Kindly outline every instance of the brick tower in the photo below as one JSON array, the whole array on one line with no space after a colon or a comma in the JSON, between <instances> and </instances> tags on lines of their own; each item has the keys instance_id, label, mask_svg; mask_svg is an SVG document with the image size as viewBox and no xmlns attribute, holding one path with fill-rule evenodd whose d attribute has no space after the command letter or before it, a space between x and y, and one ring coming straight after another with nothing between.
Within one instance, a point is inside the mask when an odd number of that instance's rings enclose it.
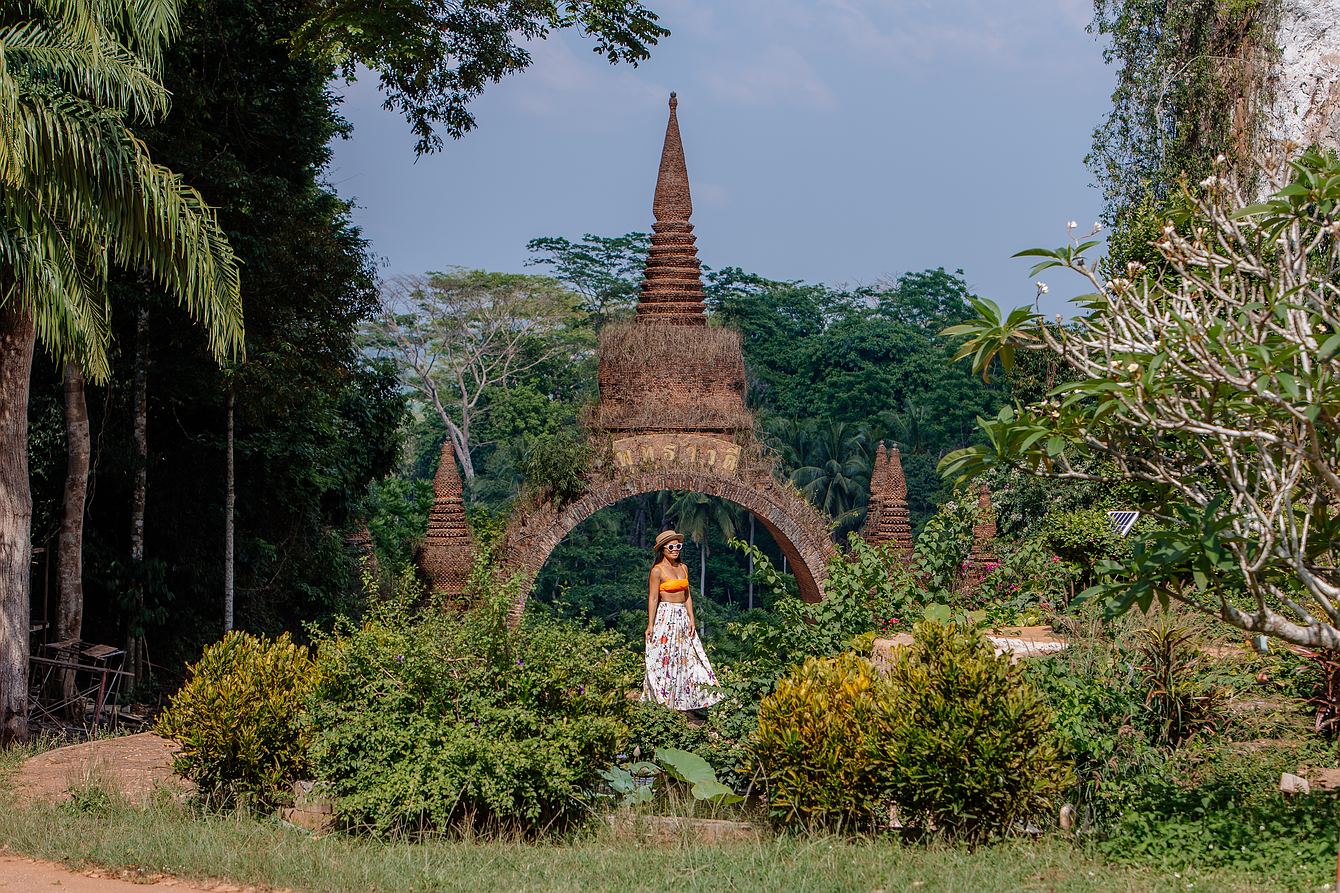
<instances>
[{"instance_id":1,"label":"brick tower","mask_svg":"<svg viewBox=\"0 0 1340 893\"><path fill-rule=\"evenodd\" d=\"M632 434L690 432L736 435L753 430L753 418L745 404L746 383L740 336L734 330L707 326L700 264L691 222L692 204L682 142L677 117L677 98L672 92L668 122L653 201L653 234L635 319L608 324L601 332L599 350L599 406L593 418L595 428L616 436Z\"/></svg>"},{"instance_id":2,"label":"brick tower","mask_svg":"<svg viewBox=\"0 0 1340 893\"><path fill-rule=\"evenodd\" d=\"M443 445L433 485L434 499L430 513L427 532L420 552L420 565L434 590L455 598L464 594L474 556L474 545L465 516L462 484L451 439L447 437Z\"/></svg>"},{"instance_id":3,"label":"brick tower","mask_svg":"<svg viewBox=\"0 0 1340 893\"><path fill-rule=\"evenodd\" d=\"M988 487L984 482L978 485L978 499L977 520L973 532L973 544L968 560L967 578L970 583L974 585L989 573L989 568L997 564L998 560L994 553L994 543L997 533L997 527Z\"/></svg>"},{"instance_id":4,"label":"brick tower","mask_svg":"<svg viewBox=\"0 0 1340 893\"><path fill-rule=\"evenodd\" d=\"M909 514L907 506L907 486L901 463L900 453L896 445L887 451L882 440L878 446L871 476L871 493L863 534L866 541L872 544L894 543L900 554L910 555L913 549Z\"/></svg>"}]
</instances>

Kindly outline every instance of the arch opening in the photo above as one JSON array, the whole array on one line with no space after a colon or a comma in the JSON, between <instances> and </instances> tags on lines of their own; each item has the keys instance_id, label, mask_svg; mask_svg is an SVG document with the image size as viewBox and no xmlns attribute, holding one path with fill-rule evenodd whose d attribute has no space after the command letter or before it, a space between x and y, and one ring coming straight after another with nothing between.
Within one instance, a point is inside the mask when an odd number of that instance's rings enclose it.
<instances>
[{"instance_id":1,"label":"arch opening","mask_svg":"<svg viewBox=\"0 0 1340 893\"><path fill-rule=\"evenodd\" d=\"M770 478L750 481L735 477L697 471L651 471L592 483L581 497L561 506L543 504L532 511L515 513L499 549L503 567L521 578L520 590L511 615L519 619L541 568L561 541L575 528L598 511L626 499L660 491L690 491L717 497L749 511L778 545L796 579L799 595L810 603L822 599L822 587L827 577L827 561L837 551L821 515L796 492Z\"/></svg>"}]
</instances>

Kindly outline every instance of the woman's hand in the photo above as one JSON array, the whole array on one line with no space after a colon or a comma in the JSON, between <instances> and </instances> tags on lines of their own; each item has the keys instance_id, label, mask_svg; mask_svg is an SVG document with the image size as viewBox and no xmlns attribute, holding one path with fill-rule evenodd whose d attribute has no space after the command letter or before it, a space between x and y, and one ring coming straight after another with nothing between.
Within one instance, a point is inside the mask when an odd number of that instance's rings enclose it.
<instances>
[{"instance_id":1,"label":"woman's hand","mask_svg":"<svg viewBox=\"0 0 1340 893\"><path fill-rule=\"evenodd\" d=\"M647 643L650 643L653 635L653 627L649 624L645 632L645 639Z\"/></svg>"},{"instance_id":2,"label":"woman's hand","mask_svg":"<svg viewBox=\"0 0 1340 893\"><path fill-rule=\"evenodd\" d=\"M696 622L691 618L688 625L688 634L690 638L696 637Z\"/></svg>"}]
</instances>

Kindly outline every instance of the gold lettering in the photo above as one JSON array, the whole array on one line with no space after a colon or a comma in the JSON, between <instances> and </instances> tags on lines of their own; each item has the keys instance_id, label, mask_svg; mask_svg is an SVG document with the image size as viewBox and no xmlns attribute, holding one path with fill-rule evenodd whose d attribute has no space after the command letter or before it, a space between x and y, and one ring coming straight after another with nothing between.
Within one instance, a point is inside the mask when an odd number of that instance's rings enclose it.
<instances>
[{"instance_id":1,"label":"gold lettering","mask_svg":"<svg viewBox=\"0 0 1340 893\"><path fill-rule=\"evenodd\" d=\"M697 445L691 443L684 446L684 453L685 461L690 464L694 464L697 460Z\"/></svg>"},{"instance_id":2,"label":"gold lettering","mask_svg":"<svg viewBox=\"0 0 1340 893\"><path fill-rule=\"evenodd\" d=\"M673 442L671 443L667 443L664 447L664 458L667 463L674 461L676 457L677 447Z\"/></svg>"},{"instance_id":3,"label":"gold lettering","mask_svg":"<svg viewBox=\"0 0 1340 893\"><path fill-rule=\"evenodd\" d=\"M630 468L634 465L632 451L628 449L621 449L616 454L616 459L617 465L621 468Z\"/></svg>"},{"instance_id":4,"label":"gold lettering","mask_svg":"<svg viewBox=\"0 0 1340 893\"><path fill-rule=\"evenodd\" d=\"M642 462L649 463L655 463L655 453L653 445L649 444L642 444L640 448L640 458Z\"/></svg>"},{"instance_id":5,"label":"gold lettering","mask_svg":"<svg viewBox=\"0 0 1340 893\"><path fill-rule=\"evenodd\" d=\"M705 463L708 467L715 468L717 456L717 451L713 448L706 449L705 458Z\"/></svg>"},{"instance_id":6,"label":"gold lettering","mask_svg":"<svg viewBox=\"0 0 1340 893\"><path fill-rule=\"evenodd\" d=\"M737 467L740 454L740 449L739 445L732 445L724 450L722 461L722 470L728 472L734 472Z\"/></svg>"}]
</instances>

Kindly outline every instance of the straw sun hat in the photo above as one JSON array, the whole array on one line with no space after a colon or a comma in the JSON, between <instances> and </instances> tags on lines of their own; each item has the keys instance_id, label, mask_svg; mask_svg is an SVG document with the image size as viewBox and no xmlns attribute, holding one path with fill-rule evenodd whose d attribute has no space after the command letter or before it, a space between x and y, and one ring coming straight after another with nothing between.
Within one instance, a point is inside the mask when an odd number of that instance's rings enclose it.
<instances>
[{"instance_id":1,"label":"straw sun hat","mask_svg":"<svg viewBox=\"0 0 1340 893\"><path fill-rule=\"evenodd\" d=\"M654 547L654 552L659 554L664 546L671 542L684 542L684 536L672 529L664 531L657 536Z\"/></svg>"}]
</instances>

